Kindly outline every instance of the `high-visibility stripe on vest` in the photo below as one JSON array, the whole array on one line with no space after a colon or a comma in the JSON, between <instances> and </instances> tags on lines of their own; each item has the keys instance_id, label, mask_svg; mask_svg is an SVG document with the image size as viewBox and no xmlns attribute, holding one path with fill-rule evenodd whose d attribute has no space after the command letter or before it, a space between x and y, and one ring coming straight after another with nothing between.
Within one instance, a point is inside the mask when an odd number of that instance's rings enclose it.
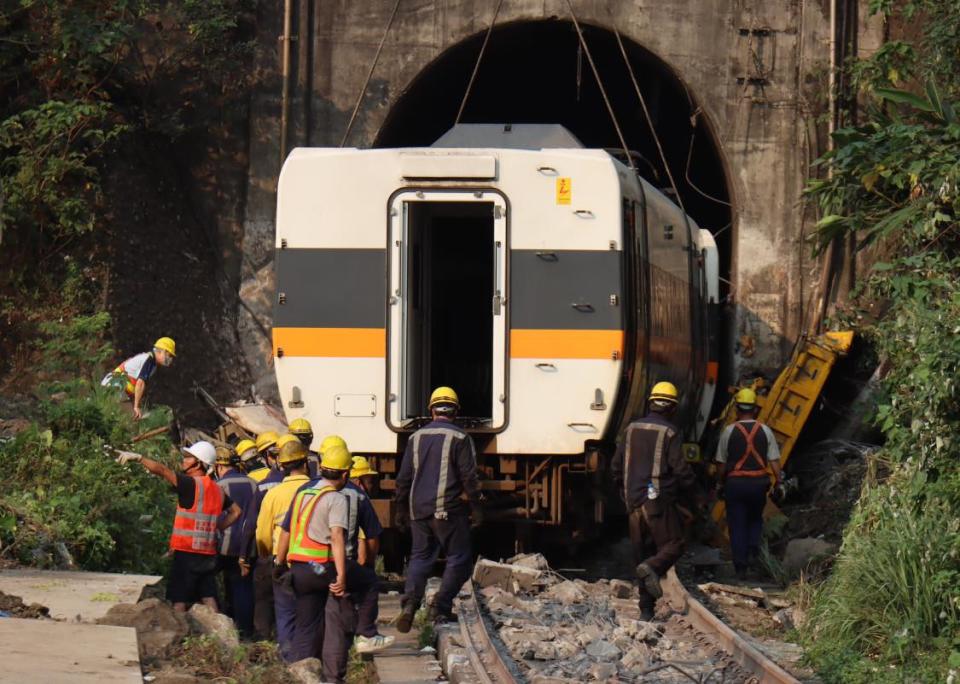
<instances>
[{"instance_id":1,"label":"high-visibility stripe on vest","mask_svg":"<svg viewBox=\"0 0 960 684\"><path fill-rule=\"evenodd\" d=\"M113 375L121 378L125 378L125 383L123 387L124 390L127 395L132 398L135 393L135 387L137 380L137 378L128 373L125 368L125 362L123 362L114 369Z\"/></svg>"},{"instance_id":2,"label":"high-visibility stripe on vest","mask_svg":"<svg viewBox=\"0 0 960 684\"><path fill-rule=\"evenodd\" d=\"M213 556L217 553L216 539L217 522L223 507L223 493L214 480L208 476L193 478L195 485L193 506L188 510L178 506L174 521L174 525L170 540L170 549Z\"/></svg>"},{"instance_id":3,"label":"high-visibility stripe on vest","mask_svg":"<svg viewBox=\"0 0 960 684\"><path fill-rule=\"evenodd\" d=\"M754 439L763 427L759 421L755 421L749 432L739 421L732 425L743 436L746 446L743 454L727 474L728 477L767 477L766 460L756 449ZM752 461L752 467L747 466L748 461Z\"/></svg>"},{"instance_id":4,"label":"high-visibility stripe on vest","mask_svg":"<svg viewBox=\"0 0 960 684\"><path fill-rule=\"evenodd\" d=\"M329 544L319 542L311 538L308 533L309 524L318 503L322 496L337 489L332 486L325 486L319 489L310 488L300 491L294 499L293 508L293 520L291 526L291 540L287 557L287 561L312 562L326 563L331 560L331 548ZM305 496L312 496L311 500L304 506L304 500Z\"/></svg>"}]
</instances>

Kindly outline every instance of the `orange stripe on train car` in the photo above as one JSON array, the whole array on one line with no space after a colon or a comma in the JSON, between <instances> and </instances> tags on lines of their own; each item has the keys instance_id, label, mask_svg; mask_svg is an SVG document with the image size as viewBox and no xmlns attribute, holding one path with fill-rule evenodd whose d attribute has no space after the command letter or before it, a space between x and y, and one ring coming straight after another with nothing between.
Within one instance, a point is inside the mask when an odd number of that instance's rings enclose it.
<instances>
[{"instance_id":1,"label":"orange stripe on train car","mask_svg":"<svg viewBox=\"0 0 960 684\"><path fill-rule=\"evenodd\" d=\"M615 353L622 359L623 345L623 330L527 329L513 329L510 333L510 357L515 358L539 358L556 359L560 358L583 359L612 359Z\"/></svg>"},{"instance_id":2,"label":"orange stripe on train car","mask_svg":"<svg viewBox=\"0 0 960 684\"><path fill-rule=\"evenodd\" d=\"M285 328L273 328L273 352L275 357L282 348L282 356L317 357L367 357L384 358L386 354L386 328Z\"/></svg>"}]
</instances>

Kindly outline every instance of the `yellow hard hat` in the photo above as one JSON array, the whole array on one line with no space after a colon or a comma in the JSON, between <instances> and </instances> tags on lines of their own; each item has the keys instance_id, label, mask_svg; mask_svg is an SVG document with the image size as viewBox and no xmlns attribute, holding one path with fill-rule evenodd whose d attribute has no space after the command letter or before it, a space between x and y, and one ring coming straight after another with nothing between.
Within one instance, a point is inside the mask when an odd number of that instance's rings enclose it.
<instances>
[{"instance_id":1,"label":"yellow hard hat","mask_svg":"<svg viewBox=\"0 0 960 684\"><path fill-rule=\"evenodd\" d=\"M246 439L241 441L235 446L236 453L240 456L242 461L250 460L256 456L256 442ZM244 458L244 454L253 449L253 453Z\"/></svg>"},{"instance_id":2,"label":"yellow hard hat","mask_svg":"<svg viewBox=\"0 0 960 684\"><path fill-rule=\"evenodd\" d=\"M277 439L276 444L276 449L282 449L285 445L290 443L294 441L300 441L296 435L289 433L287 433L282 435Z\"/></svg>"},{"instance_id":3,"label":"yellow hard hat","mask_svg":"<svg viewBox=\"0 0 960 684\"><path fill-rule=\"evenodd\" d=\"M337 445L332 445L321 456L321 467L329 470L344 471L350 470L352 458L350 453L345 446Z\"/></svg>"},{"instance_id":4,"label":"yellow hard hat","mask_svg":"<svg viewBox=\"0 0 960 684\"><path fill-rule=\"evenodd\" d=\"M234 452L233 448L225 445L215 445L216 457L215 463L218 465L232 465L235 463L237 454Z\"/></svg>"},{"instance_id":5,"label":"yellow hard hat","mask_svg":"<svg viewBox=\"0 0 960 684\"><path fill-rule=\"evenodd\" d=\"M289 464L307 459L307 449L297 437L293 435L283 435L278 442L279 450L279 454L277 459L279 464Z\"/></svg>"},{"instance_id":6,"label":"yellow hard hat","mask_svg":"<svg viewBox=\"0 0 960 684\"><path fill-rule=\"evenodd\" d=\"M756 405L757 401L757 397L755 391L750 388L742 388L734 395L734 402L740 406L748 406L752 407Z\"/></svg>"},{"instance_id":7,"label":"yellow hard hat","mask_svg":"<svg viewBox=\"0 0 960 684\"><path fill-rule=\"evenodd\" d=\"M313 430L311 424L305 418L297 418L290 423L288 427L291 434L298 436L312 434Z\"/></svg>"},{"instance_id":8,"label":"yellow hard hat","mask_svg":"<svg viewBox=\"0 0 960 684\"><path fill-rule=\"evenodd\" d=\"M340 446L346 449L347 447L345 440L338 435L329 435L322 440L319 450L319 453L322 455L330 448L334 446Z\"/></svg>"},{"instance_id":9,"label":"yellow hard hat","mask_svg":"<svg viewBox=\"0 0 960 684\"><path fill-rule=\"evenodd\" d=\"M662 381L655 384L652 389L649 398L652 401L665 401L674 403L678 403L678 398L679 394L675 385L669 382Z\"/></svg>"},{"instance_id":10,"label":"yellow hard hat","mask_svg":"<svg viewBox=\"0 0 960 684\"><path fill-rule=\"evenodd\" d=\"M275 446L279 437L275 431L267 431L257 436L255 445L258 453L262 453L269 448Z\"/></svg>"},{"instance_id":11,"label":"yellow hard hat","mask_svg":"<svg viewBox=\"0 0 960 684\"><path fill-rule=\"evenodd\" d=\"M352 464L350 474L351 479L369 475L378 475L378 472L372 468L367 458L360 456L354 456L352 459Z\"/></svg>"},{"instance_id":12,"label":"yellow hard hat","mask_svg":"<svg viewBox=\"0 0 960 684\"><path fill-rule=\"evenodd\" d=\"M429 401L428 408L432 409L434 406L442 404L451 404L459 409L459 401L457 393L451 388L446 386L442 386L435 389L432 393Z\"/></svg>"},{"instance_id":13,"label":"yellow hard hat","mask_svg":"<svg viewBox=\"0 0 960 684\"><path fill-rule=\"evenodd\" d=\"M176 348L175 341L169 337L161 337L153 344L154 348L162 350L168 353L172 356L176 356Z\"/></svg>"}]
</instances>

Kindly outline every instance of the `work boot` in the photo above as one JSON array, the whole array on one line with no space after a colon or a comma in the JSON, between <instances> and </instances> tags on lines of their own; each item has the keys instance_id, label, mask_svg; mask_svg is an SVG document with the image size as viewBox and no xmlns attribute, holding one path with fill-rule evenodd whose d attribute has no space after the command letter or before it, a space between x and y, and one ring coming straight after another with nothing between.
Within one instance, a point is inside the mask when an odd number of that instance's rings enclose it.
<instances>
[{"instance_id":1,"label":"work boot","mask_svg":"<svg viewBox=\"0 0 960 684\"><path fill-rule=\"evenodd\" d=\"M646 606L641 606L639 614L639 620L645 622L649 622L653 621L655 616L655 612L654 607Z\"/></svg>"},{"instance_id":2,"label":"work boot","mask_svg":"<svg viewBox=\"0 0 960 684\"><path fill-rule=\"evenodd\" d=\"M655 599L659 599L663 594L659 577L655 571L647 563L641 563L636 568L636 574L642 584L644 589Z\"/></svg>"},{"instance_id":3,"label":"work boot","mask_svg":"<svg viewBox=\"0 0 960 684\"><path fill-rule=\"evenodd\" d=\"M371 637L367 637L359 635L355 638L354 645L358 654L364 654L376 652L389 647L394 643L396 637L377 634Z\"/></svg>"},{"instance_id":4,"label":"work boot","mask_svg":"<svg viewBox=\"0 0 960 684\"><path fill-rule=\"evenodd\" d=\"M404 604L396 622L396 627L399 633L408 633L411 629L417 610L417 605L412 601Z\"/></svg>"},{"instance_id":5,"label":"work boot","mask_svg":"<svg viewBox=\"0 0 960 684\"><path fill-rule=\"evenodd\" d=\"M430 605L427 617L429 622L435 625L444 624L458 621L457 615L450 610L443 610L439 609L434 605Z\"/></svg>"}]
</instances>

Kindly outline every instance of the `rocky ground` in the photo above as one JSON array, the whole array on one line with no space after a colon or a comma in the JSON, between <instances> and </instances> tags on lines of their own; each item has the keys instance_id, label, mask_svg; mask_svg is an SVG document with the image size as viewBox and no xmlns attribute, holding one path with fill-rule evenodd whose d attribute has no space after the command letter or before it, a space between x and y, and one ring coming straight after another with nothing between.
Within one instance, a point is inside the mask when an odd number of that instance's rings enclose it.
<instances>
[{"instance_id":1,"label":"rocky ground","mask_svg":"<svg viewBox=\"0 0 960 684\"><path fill-rule=\"evenodd\" d=\"M33 603L26 605L20 597L7 594L0 590L0 617L29 618L45 618L49 617L49 611L47 607L37 603Z\"/></svg>"},{"instance_id":2,"label":"rocky ground","mask_svg":"<svg viewBox=\"0 0 960 684\"><path fill-rule=\"evenodd\" d=\"M656 619L651 622L639 621L636 588L629 582L617 579L591 582L568 579L551 570L542 555L520 555L502 564L484 560L478 562L474 574L481 602L491 617L500 639L527 679L535 684L559 684L588 681L646 681L671 682L689 681L738 682L748 680L748 675L704 635L697 632L664 601L660 602Z\"/></svg>"}]
</instances>

